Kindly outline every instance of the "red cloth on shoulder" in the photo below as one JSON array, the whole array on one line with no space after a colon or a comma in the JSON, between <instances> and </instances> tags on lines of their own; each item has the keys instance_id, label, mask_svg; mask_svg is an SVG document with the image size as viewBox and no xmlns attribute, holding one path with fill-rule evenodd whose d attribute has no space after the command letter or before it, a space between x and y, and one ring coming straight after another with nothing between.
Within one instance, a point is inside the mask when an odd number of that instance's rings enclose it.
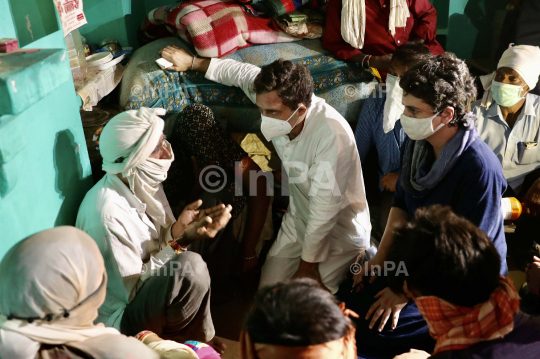
<instances>
[{"instance_id":1,"label":"red cloth on shoulder","mask_svg":"<svg viewBox=\"0 0 540 359\"><path fill-rule=\"evenodd\" d=\"M401 45L416 38L423 39L425 44L434 55L444 54L444 50L436 40L436 31L437 13L432 4L427 0L407 0L409 7L410 16L407 20L407 27L396 28L396 34L393 38L389 31L388 25L390 10L390 0L365 0L366 20L364 43L363 49L355 49L341 38L341 22L342 0L330 0L328 5L326 25L322 40L323 47L329 50L337 57L342 60L348 60L361 52L367 54L376 56L392 53Z\"/></svg>"}]
</instances>

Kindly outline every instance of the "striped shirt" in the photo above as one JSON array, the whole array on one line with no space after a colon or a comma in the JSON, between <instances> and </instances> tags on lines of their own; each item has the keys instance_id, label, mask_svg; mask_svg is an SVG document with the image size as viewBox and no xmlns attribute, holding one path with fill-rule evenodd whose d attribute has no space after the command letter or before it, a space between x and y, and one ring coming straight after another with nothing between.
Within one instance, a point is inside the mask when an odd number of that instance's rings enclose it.
<instances>
[{"instance_id":1,"label":"striped shirt","mask_svg":"<svg viewBox=\"0 0 540 359\"><path fill-rule=\"evenodd\" d=\"M383 132L383 116L384 106L386 99L386 94L380 94L376 93L376 97L371 97L365 100L358 121L355 132L355 138L361 163L364 163L370 150L375 146L378 154L378 162L381 170L379 173L379 181L381 180L383 176L389 173L399 172L400 168L400 150L406 136L398 119L393 130L387 133ZM379 188L383 190L380 181Z\"/></svg>"},{"instance_id":2,"label":"striped shirt","mask_svg":"<svg viewBox=\"0 0 540 359\"><path fill-rule=\"evenodd\" d=\"M502 165L505 177L515 193L519 193L526 175L540 167L540 133L540 97L529 93L513 128L505 121L499 106L494 101L489 108L480 106L480 100L472 104L473 112L477 117L476 125L479 132L479 137L492 149ZM528 148L524 145L528 142L534 143L534 147Z\"/></svg>"}]
</instances>

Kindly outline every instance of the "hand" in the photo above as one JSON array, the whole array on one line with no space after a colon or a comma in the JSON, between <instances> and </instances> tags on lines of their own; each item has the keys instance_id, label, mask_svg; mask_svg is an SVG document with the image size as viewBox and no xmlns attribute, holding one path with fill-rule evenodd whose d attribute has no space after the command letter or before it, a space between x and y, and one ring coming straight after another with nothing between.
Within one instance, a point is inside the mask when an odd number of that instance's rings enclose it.
<instances>
[{"instance_id":1,"label":"hand","mask_svg":"<svg viewBox=\"0 0 540 359\"><path fill-rule=\"evenodd\" d=\"M396 328L399 318L399 314L408 302L408 298L403 295L397 295L388 287L381 291L374 297L379 299L371 306L365 318L367 321L373 314L373 317L368 328L372 329L379 318L381 319L378 329L379 332L381 332L390 316L393 312L392 319L392 329Z\"/></svg>"},{"instance_id":2,"label":"hand","mask_svg":"<svg viewBox=\"0 0 540 359\"><path fill-rule=\"evenodd\" d=\"M355 263L361 266L351 266L351 270L355 269L353 280L353 286L352 291L360 292L363 288L369 276L369 283L373 283L377 278L383 263L379 256L375 255L371 260L362 264L361 260L365 254L362 252L358 257ZM365 272L367 267L368 273Z\"/></svg>"},{"instance_id":3,"label":"hand","mask_svg":"<svg viewBox=\"0 0 540 359\"><path fill-rule=\"evenodd\" d=\"M387 72L390 67L391 64L392 54L385 54L387 55L377 56L372 56L369 60L369 66L378 69L376 70Z\"/></svg>"},{"instance_id":4,"label":"hand","mask_svg":"<svg viewBox=\"0 0 540 359\"><path fill-rule=\"evenodd\" d=\"M523 199L524 207L523 212L528 215L532 217L540 217L540 178L533 183L533 184Z\"/></svg>"},{"instance_id":5,"label":"hand","mask_svg":"<svg viewBox=\"0 0 540 359\"><path fill-rule=\"evenodd\" d=\"M181 237L188 225L198 219L200 210L199 212L198 208L202 205L202 200L198 200L186 206L182 212L173 226L174 237L177 238Z\"/></svg>"},{"instance_id":6,"label":"hand","mask_svg":"<svg viewBox=\"0 0 540 359\"><path fill-rule=\"evenodd\" d=\"M390 192L395 192L396 188L397 181L399 177L399 172L394 172L396 173L389 173L384 176L381 180L382 188Z\"/></svg>"},{"instance_id":7,"label":"hand","mask_svg":"<svg viewBox=\"0 0 540 359\"><path fill-rule=\"evenodd\" d=\"M309 263L302 260L297 271L292 277L291 279L310 278L316 281L323 289L328 289L324 285L322 281L318 267L318 263Z\"/></svg>"},{"instance_id":8,"label":"hand","mask_svg":"<svg viewBox=\"0 0 540 359\"><path fill-rule=\"evenodd\" d=\"M394 359L423 359L428 358L432 355L422 350L411 349L408 353L405 353L394 357Z\"/></svg>"},{"instance_id":9,"label":"hand","mask_svg":"<svg viewBox=\"0 0 540 359\"><path fill-rule=\"evenodd\" d=\"M184 233L184 243L203 239L214 238L216 234L226 226L231 217L232 206L230 205L226 206L222 204L200 211L197 220L188 225Z\"/></svg>"},{"instance_id":10,"label":"hand","mask_svg":"<svg viewBox=\"0 0 540 359\"><path fill-rule=\"evenodd\" d=\"M540 297L540 259L534 255L533 262L528 264L525 271L527 279L527 285L530 292Z\"/></svg>"},{"instance_id":11,"label":"hand","mask_svg":"<svg viewBox=\"0 0 540 359\"><path fill-rule=\"evenodd\" d=\"M339 306L344 316L345 315L347 317L359 318L359 315L355 312L351 310L346 308L346 306L344 302L341 302Z\"/></svg>"},{"instance_id":12,"label":"hand","mask_svg":"<svg viewBox=\"0 0 540 359\"><path fill-rule=\"evenodd\" d=\"M206 343L207 344L213 348L220 356L224 354L226 349L227 349L227 345L215 337L213 339Z\"/></svg>"},{"instance_id":13,"label":"hand","mask_svg":"<svg viewBox=\"0 0 540 359\"><path fill-rule=\"evenodd\" d=\"M191 67L193 59L193 56L189 55L186 51L176 46L168 46L159 52L162 57L174 64L175 65L166 69L169 70L181 72L189 70Z\"/></svg>"}]
</instances>

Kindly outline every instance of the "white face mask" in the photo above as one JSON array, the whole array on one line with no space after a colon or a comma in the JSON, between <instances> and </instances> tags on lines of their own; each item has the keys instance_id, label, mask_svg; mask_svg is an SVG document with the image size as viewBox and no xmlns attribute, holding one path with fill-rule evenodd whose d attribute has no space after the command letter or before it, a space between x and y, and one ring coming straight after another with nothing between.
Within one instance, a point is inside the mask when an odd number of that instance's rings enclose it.
<instances>
[{"instance_id":1,"label":"white face mask","mask_svg":"<svg viewBox=\"0 0 540 359\"><path fill-rule=\"evenodd\" d=\"M422 140L430 136L442 128L446 124L442 123L435 129L433 127L432 120L440 114L436 112L433 116L426 118L415 118L407 116L403 113L400 118L402 127L404 131L411 140Z\"/></svg>"},{"instance_id":2,"label":"white face mask","mask_svg":"<svg viewBox=\"0 0 540 359\"><path fill-rule=\"evenodd\" d=\"M520 86L493 81L491 88L492 92L493 99L497 102L497 104L503 107L511 107L517 103L526 96L521 97L521 93L524 87L525 86Z\"/></svg>"},{"instance_id":3,"label":"white face mask","mask_svg":"<svg viewBox=\"0 0 540 359\"><path fill-rule=\"evenodd\" d=\"M291 115L287 120L281 120L261 115L262 122L261 125L261 131L265 138L269 141L276 138L289 134L298 122L298 118L293 127L287 122L293 117L300 107L298 107Z\"/></svg>"},{"instance_id":4,"label":"white face mask","mask_svg":"<svg viewBox=\"0 0 540 359\"><path fill-rule=\"evenodd\" d=\"M404 111L404 107L402 104L403 91L399 85L399 77L387 73L386 84L386 91L387 95L384 107L383 118L383 127L384 133L388 133L389 131L393 130L396 122Z\"/></svg>"}]
</instances>

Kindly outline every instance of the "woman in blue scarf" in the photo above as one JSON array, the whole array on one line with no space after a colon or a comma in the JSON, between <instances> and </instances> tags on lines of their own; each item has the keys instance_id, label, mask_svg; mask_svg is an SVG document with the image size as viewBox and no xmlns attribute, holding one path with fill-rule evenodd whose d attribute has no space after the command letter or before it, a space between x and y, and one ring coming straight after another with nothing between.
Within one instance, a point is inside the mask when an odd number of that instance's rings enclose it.
<instances>
[{"instance_id":1,"label":"woman in blue scarf","mask_svg":"<svg viewBox=\"0 0 540 359\"><path fill-rule=\"evenodd\" d=\"M474 125L475 118L470 111L470 106L476 95L473 79L463 61L446 57L438 56L409 70L399 81L404 92L403 103L405 110L400 119L404 130L408 137L403 145L400 177L397 183L393 206L377 254L367 262L357 268L354 279L355 292L364 289L361 293L353 294L346 299L348 307L357 312L364 308L357 333L372 338L370 345L382 347L390 356L415 345L426 345L427 327L413 302L409 304L406 297L396 295L386 287L385 269L399 268L397 263L384 263L393 243L393 231L396 225L412 218L416 209L436 204L450 206L455 213L471 221L489 236L501 256L501 274L507 275L506 246L501 208L501 198L506 188L506 182L500 163L490 148L477 137L478 133ZM389 345L384 344L391 338ZM382 333L375 334L375 329Z\"/></svg>"}]
</instances>

